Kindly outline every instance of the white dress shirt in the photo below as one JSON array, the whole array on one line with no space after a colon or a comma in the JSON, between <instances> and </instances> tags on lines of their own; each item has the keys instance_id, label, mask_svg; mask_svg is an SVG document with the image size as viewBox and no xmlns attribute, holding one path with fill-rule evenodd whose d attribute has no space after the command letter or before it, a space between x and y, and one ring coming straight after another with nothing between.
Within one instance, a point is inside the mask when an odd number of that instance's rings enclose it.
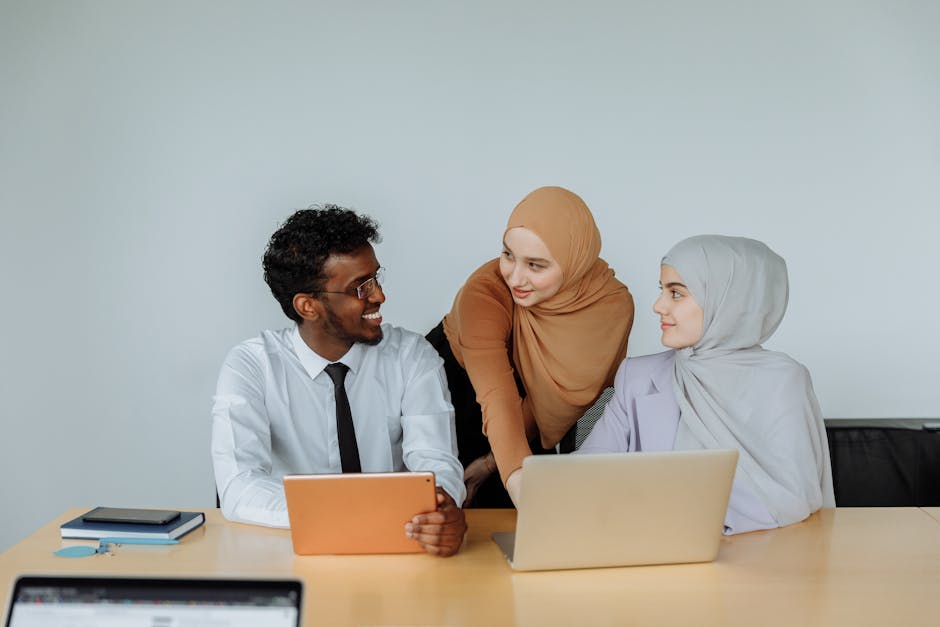
<instances>
[{"instance_id":1,"label":"white dress shirt","mask_svg":"<svg viewBox=\"0 0 940 627\"><path fill-rule=\"evenodd\" d=\"M289 526L282 477L287 474L341 473L336 426L336 416L333 384L324 369L330 362L307 347L296 326L245 340L230 351L222 367L213 401L211 447L216 482L223 514L229 520L279 527ZM361 464L363 472L433 471L437 482L460 506L465 496L462 467L456 456L457 452L453 410L441 359L433 348L418 334L390 325L383 325L384 339L375 347L357 343L339 360L349 368L345 382L355 428Z\"/></svg>"}]
</instances>

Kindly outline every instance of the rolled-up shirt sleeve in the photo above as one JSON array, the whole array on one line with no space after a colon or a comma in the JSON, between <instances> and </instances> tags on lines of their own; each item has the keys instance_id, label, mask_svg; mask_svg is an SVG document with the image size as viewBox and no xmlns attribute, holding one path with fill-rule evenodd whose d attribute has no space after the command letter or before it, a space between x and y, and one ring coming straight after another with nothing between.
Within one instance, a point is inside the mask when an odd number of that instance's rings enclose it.
<instances>
[{"instance_id":1,"label":"rolled-up shirt sleeve","mask_svg":"<svg viewBox=\"0 0 940 627\"><path fill-rule=\"evenodd\" d=\"M213 399L212 418L211 451L217 487L223 514L229 520L275 527L289 527L284 490L281 478L272 476L271 424L265 409L263 362L243 343L230 351L222 367Z\"/></svg>"}]
</instances>

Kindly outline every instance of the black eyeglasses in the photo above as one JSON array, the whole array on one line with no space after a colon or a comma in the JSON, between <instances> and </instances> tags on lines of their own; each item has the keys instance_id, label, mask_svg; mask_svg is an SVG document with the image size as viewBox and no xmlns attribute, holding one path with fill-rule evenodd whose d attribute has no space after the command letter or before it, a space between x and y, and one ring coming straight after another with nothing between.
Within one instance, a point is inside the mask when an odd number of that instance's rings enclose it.
<instances>
[{"instance_id":1,"label":"black eyeglasses","mask_svg":"<svg viewBox=\"0 0 940 627\"><path fill-rule=\"evenodd\" d=\"M376 272L374 276L368 279L356 287L354 291L340 291L318 290L313 294L328 293L343 294L349 296L355 296L360 300L365 300L369 295L373 293L376 287L381 285L384 280L385 267L380 267Z\"/></svg>"}]
</instances>

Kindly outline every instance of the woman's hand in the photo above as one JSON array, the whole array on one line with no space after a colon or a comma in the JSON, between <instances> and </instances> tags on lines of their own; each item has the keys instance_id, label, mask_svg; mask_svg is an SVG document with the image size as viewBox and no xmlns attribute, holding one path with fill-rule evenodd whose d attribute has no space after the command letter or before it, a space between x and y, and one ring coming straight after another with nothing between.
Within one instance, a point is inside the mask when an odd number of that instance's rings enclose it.
<instances>
[{"instance_id":1,"label":"woman's hand","mask_svg":"<svg viewBox=\"0 0 940 627\"><path fill-rule=\"evenodd\" d=\"M512 501L514 506L518 509L519 500L521 495L522 469L520 468L511 473L506 482L506 489Z\"/></svg>"},{"instance_id":2,"label":"woman's hand","mask_svg":"<svg viewBox=\"0 0 940 627\"><path fill-rule=\"evenodd\" d=\"M476 459L468 465L465 470L464 477L467 493L463 506L465 508L471 503L479 486L496 470L496 466L492 451L487 454Z\"/></svg>"}]
</instances>

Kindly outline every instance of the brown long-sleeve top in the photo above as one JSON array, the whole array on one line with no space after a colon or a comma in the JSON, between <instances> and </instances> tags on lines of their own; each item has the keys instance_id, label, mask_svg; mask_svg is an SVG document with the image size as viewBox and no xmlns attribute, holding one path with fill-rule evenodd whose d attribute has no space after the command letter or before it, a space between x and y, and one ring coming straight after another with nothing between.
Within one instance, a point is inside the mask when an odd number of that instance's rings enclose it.
<instances>
[{"instance_id":1,"label":"brown long-sleeve top","mask_svg":"<svg viewBox=\"0 0 940 627\"><path fill-rule=\"evenodd\" d=\"M514 317L517 307L499 272L499 260L495 259L483 265L470 276L456 297L451 312L444 318L444 329L454 355L467 372L482 410L484 434L488 437L503 482L522 465L522 460L531 453L528 442L538 432L544 446L553 446L594 402L604 388L611 385L616 371L626 352L627 341L633 318L633 302L627 288L613 278L613 272L599 259L609 277L604 288L596 291L586 304L592 311L577 310L554 316L541 337L530 330L514 338ZM519 342L526 336L539 344L535 351L540 359L521 358ZM520 398L514 376L517 370L526 389L526 398ZM553 348L550 335L558 335L558 325L564 328L564 341ZM520 367L527 363L533 364L530 368Z\"/></svg>"}]
</instances>

